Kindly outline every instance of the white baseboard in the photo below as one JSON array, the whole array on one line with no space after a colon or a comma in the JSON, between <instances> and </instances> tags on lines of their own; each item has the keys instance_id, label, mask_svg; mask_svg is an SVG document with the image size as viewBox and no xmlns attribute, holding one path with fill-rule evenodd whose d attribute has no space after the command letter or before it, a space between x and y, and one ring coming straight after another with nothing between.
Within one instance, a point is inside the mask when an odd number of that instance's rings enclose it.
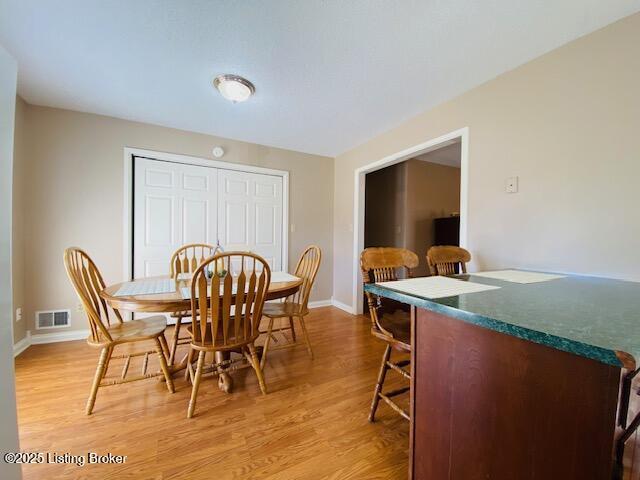
<instances>
[{"instance_id":1,"label":"white baseboard","mask_svg":"<svg viewBox=\"0 0 640 480\"><path fill-rule=\"evenodd\" d=\"M332 300L330 299L326 299L328 300L323 300L313 301L308 303L308 308L311 309L329 306L333 305L332 304Z\"/></svg>"},{"instance_id":2,"label":"white baseboard","mask_svg":"<svg viewBox=\"0 0 640 480\"><path fill-rule=\"evenodd\" d=\"M339 301L334 298L332 298L332 302L331 300L333 306L342 310L350 314L355 314L354 309L351 305L349 305L345 304Z\"/></svg>"},{"instance_id":3,"label":"white baseboard","mask_svg":"<svg viewBox=\"0 0 640 480\"><path fill-rule=\"evenodd\" d=\"M26 337L14 344L14 357L18 355L32 345L53 343L60 342L86 339L89 335L89 330L74 330L72 331L57 332L49 333L33 334L29 331L27 331ZM309 308L319 308L329 306L333 306L353 315L353 308L349 305L347 305L332 298L333 299L309 302ZM174 324L176 319L170 319L167 324Z\"/></svg>"},{"instance_id":4,"label":"white baseboard","mask_svg":"<svg viewBox=\"0 0 640 480\"><path fill-rule=\"evenodd\" d=\"M61 332L35 334L31 335L31 345L39 344L43 344L86 339L90 334L89 330L77 330Z\"/></svg>"},{"instance_id":5,"label":"white baseboard","mask_svg":"<svg viewBox=\"0 0 640 480\"><path fill-rule=\"evenodd\" d=\"M13 350L14 358L16 357L25 350L31 345L31 336L29 331L27 331L25 337L13 345Z\"/></svg>"}]
</instances>

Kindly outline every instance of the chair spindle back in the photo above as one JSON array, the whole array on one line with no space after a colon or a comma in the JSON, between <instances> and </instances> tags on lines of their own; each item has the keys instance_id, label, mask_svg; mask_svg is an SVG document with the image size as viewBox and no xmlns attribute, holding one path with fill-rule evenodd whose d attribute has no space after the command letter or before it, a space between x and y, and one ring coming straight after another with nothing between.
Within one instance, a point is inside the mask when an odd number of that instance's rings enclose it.
<instances>
[{"instance_id":1,"label":"chair spindle back","mask_svg":"<svg viewBox=\"0 0 640 480\"><path fill-rule=\"evenodd\" d=\"M404 270L407 276L411 277L411 270L417 267L419 263L418 256L413 252L404 248L388 247L371 247L365 249L361 255L361 268L364 283L372 283L388 281L394 281L398 279L398 272Z\"/></svg>"},{"instance_id":2,"label":"chair spindle back","mask_svg":"<svg viewBox=\"0 0 640 480\"><path fill-rule=\"evenodd\" d=\"M76 247L70 247L64 251L64 263L67 274L77 294L81 301L88 318L91 334L91 341L95 343L112 342L112 338L107 329L111 324L109 309L104 299L99 296L99 292L105 288L105 283L96 265L86 252ZM113 309L117 323L122 323L122 318L119 312Z\"/></svg>"},{"instance_id":3,"label":"chair spindle back","mask_svg":"<svg viewBox=\"0 0 640 480\"><path fill-rule=\"evenodd\" d=\"M452 275L458 273L457 269L458 265L460 268L459 272L463 273L467 273L466 267L466 263L471 260L471 254L463 248L456 246L432 246L427 252L427 261L431 274L443 276Z\"/></svg>"},{"instance_id":4,"label":"chair spindle back","mask_svg":"<svg viewBox=\"0 0 640 480\"><path fill-rule=\"evenodd\" d=\"M208 328L214 346L229 347L255 340L259 334L258 328L271 277L271 272L268 264L261 256L247 252L230 252L218 254L205 260L195 271L192 278L191 295L192 331L199 333L201 339L207 338ZM212 276L210 282L207 281L207 272L211 272Z\"/></svg>"},{"instance_id":5,"label":"chair spindle back","mask_svg":"<svg viewBox=\"0 0 640 480\"><path fill-rule=\"evenodd\" d=\"M303 282L298 291L286 300L299 304L302 310L306 310L313 285L321 262L322 254L320 247L312 245L305 250L301 256L297 264L294 275L302 279Z\"/></svg>"},{"instance_id":6,"label":"chair spindle back","mask_svg":"<svg viewBox=\"0 0 640 480\"><path fill-rule=\"evenodd\" d=\"M186 244L177 249L172 255L170 262L170 277L175 280L181 273L192 273L208 258L218 253L219 247L203 243L193 243L191 244Z\"/></svg>"},{"instance_id":7,"label":"chair spindle back","mask_svg":"<svg viewBox=\"0 0 640 480\"><path fill-rule=\"evenodd\" d=\"M370 247L362 251L360 261L363 280L364 284L398 280L398 271L404 271L408 277L411 277L411 271L419 265L419 257L413 252L404 248L388 247ZM378 321L379 312L382 307L381 299L376 295L366 292L370 313L373 328L384 332Z\"/></svg>"}]
</instances>

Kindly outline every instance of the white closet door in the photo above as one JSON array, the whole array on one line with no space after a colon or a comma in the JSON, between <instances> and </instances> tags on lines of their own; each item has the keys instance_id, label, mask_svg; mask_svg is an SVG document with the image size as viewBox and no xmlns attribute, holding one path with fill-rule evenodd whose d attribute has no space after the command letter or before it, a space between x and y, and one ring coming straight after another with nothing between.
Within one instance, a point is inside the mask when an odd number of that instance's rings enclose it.
<instances>
[{"instance_id":1,"label":"white closet door","mask_svg":"<svg viewBox=\"0 0 640 480\"><path fill-rule=\"evenodd\" d=\"M134 233L133 272L135 278L168 274L170 257L177 248L186 243L210 243L215 245L217 238L217 169L155 160L136 157L134 179L134 206L133 229Z\"/></svg>"},{"instance_id":2,"label":"white closet door","mask_svg":"<svg viewBox=\"0 0 640 480\"><path fill-rule=\"evenodd\" d=\"M227 251L238 250L247 250L261 255L269 264L272 270L282 270L282 246L283 192L282 177L269 175L257 174L220 169L218 173L218 230L221 244Z\"/></svg>"}]
</instances>

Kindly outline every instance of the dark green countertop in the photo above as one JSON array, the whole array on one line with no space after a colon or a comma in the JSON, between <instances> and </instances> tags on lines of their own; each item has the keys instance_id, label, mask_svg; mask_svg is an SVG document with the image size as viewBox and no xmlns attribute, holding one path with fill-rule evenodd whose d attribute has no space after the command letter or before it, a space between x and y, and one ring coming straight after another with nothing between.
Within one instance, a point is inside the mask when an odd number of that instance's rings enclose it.
<instances>
[{"instance_id":1,"label":"dark green countertop","mask_svg":"<svg viewBox=\"0 0 640 480\"><path fill-rule=\"evenodd\" d=\"M364 285L367 291L405 303L427 309L496 331L619 367L636 368L635 364L640 355L640 283L592 277L572 275L544 282L525 284L514 283L471 275L456 275L457 279L502 287L493 290L435 299L404 293L378 284Z\"/></svg>"}]
</instances>

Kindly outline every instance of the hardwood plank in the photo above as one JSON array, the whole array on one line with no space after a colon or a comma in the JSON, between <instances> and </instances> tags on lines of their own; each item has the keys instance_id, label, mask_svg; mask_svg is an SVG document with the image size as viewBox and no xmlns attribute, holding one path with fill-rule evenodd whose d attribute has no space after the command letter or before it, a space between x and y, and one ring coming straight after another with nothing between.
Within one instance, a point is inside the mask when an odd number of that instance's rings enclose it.
<instances>
[{"instance_id":1,"label":"hardwood plank","mask_svg":"<svg viewBox=\"0 0 640 480\"><path fill-rule=\"evenodd\" d=\"M198 415L188 421L185 416L191 389L181 376L175 376L176 394L170 395L162 382L151 380L100 389L93 416L83 415L98 352L82 341L32 346L16 359L16 377L21 448L25 451L51 451L84 454L88 451L128 455L124 465L23 465L23 478L180 479L244 479L403 479L407 477L408 423L384 405L380 406L375 425L366 420L384 344L371 336L369 317L352 316L332 307L313 309L306 318L315 357L312 361L304 347L270 352L265 371L270 393L262 397L256 378L246 369L234 373L235 390L230 396L221 392L213 378L203 378L198 401ZM114 360L107 375L119 375L123 363ZM131 370L139 369L142 361L132 358ZM149 371L158 367L156 358L149 358ZM180 346L177 358L182 357L186 347ZM396 376L390 375L389 386L393 388Z\"/></svg>"}]
</instances>

